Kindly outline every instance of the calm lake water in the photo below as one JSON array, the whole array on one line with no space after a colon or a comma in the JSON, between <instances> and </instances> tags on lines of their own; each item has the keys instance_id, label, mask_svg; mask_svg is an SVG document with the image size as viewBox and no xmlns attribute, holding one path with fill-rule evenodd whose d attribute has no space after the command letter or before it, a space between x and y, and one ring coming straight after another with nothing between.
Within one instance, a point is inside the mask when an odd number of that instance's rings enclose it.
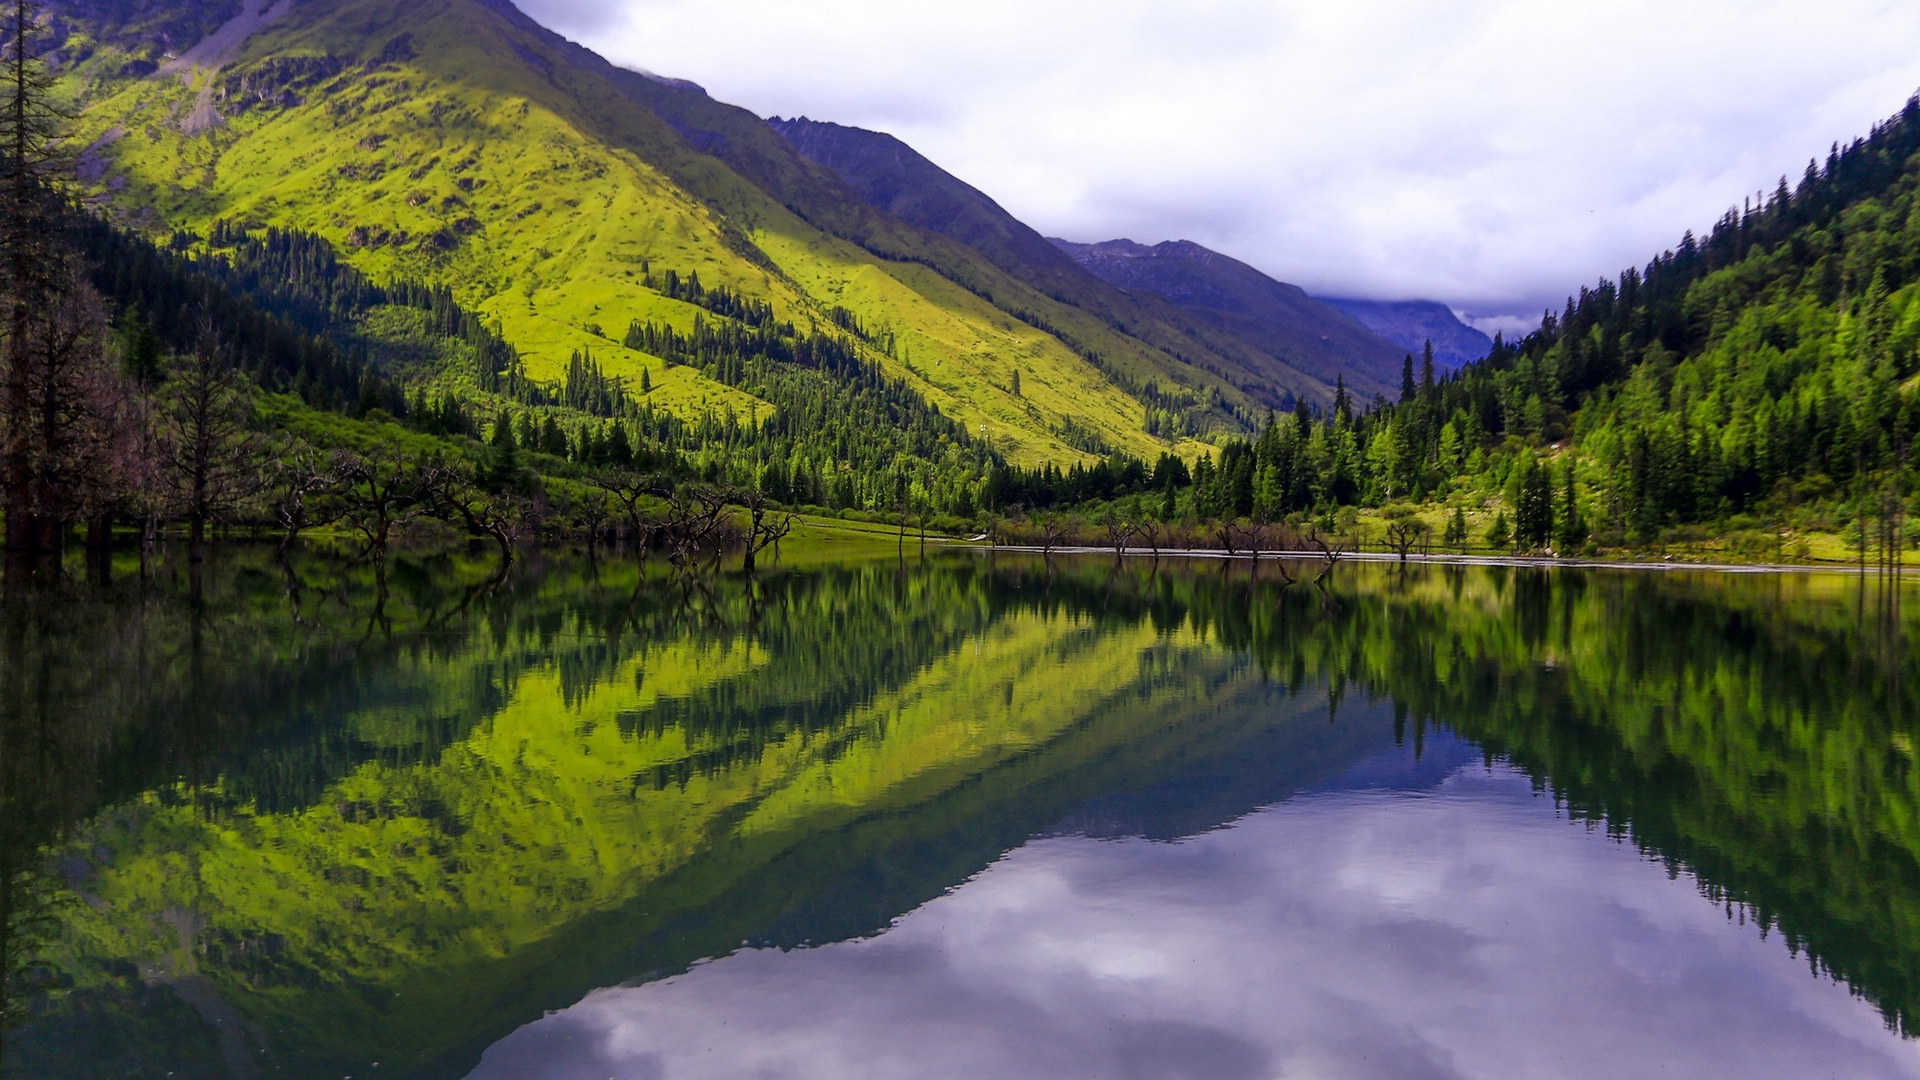
<instances>
[{"instance_id":1,"label":"calm lake water","mask_svg":"<svg viewBox=\"0 0 1920 1080\"><path fill-rule=\"evenodd\" d=\"M498 583L478 561L399 560L382 591L366 569L315 554L286 571L264 557L228 556L193 603L177 579L17 602L0 611L0 1075L10 1077L1323 1077L1920 1076L1920 660L1920 592L1893 598L1854 578L1341 566L1327 589L1283 585L1272 564L1138 564L965 555L684 583L606 562L523 566Z\"/></svg>"}]
</instances>

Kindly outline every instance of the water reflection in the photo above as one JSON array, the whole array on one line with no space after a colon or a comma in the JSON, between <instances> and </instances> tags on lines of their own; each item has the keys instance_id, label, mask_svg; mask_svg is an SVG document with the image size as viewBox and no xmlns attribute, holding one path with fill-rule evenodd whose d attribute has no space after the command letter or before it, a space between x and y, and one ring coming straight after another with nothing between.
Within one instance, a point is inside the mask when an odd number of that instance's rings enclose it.
<instances>
[{"instance_id":1,"label":"water reflection","mask_svg":"<svg viewBox=\"0 0 1920 1080\"><path fill-rule=\"evenodd\" d=\"M1072 1058L1094 1074L1234 1075L1236 1069L1485 1069L1610 1038L1652 1056L1750 1050L1761 1073L1798 1061L1782 1041L1874 1074L1913 1063L1898 1035L1920 1009L1920 807L1910 626L1844 578L1721 578L1343 567L1327 593L1238 567L960 559L912 569L885 564L694 583L646 578L630 566L525 565L502 581L485 562L399 561L386 582L321 554L287 568L239 559L211 574L202 592L137 586L9 607L0 679L0 863L8 1075L349 1075L462 1075L520 1025L580 1005L495 1047L484 1069L584 1067L645 1076L646 1054L737 1075L753 1061L701 1054L708 1035L786 1020L721 1049L765 1054L804 1039L822 1076L835 1053L931 1052L1003 1018L1007 1045L951 1047L986 1075ZM1269 996L1226 998L1201 986L1208 966ZM821 979L842 981L832 1010L789 996ZM1525 1017L1487 1059L1487 1015ZM905 1011L959 993L931 1031ZM1805 976L1809 962L1873 1005ZM859 1049L889 1017L901 1037ZM1158 1012L1156 986L1193 1002ZM1098 1046L1103 1021L1132 1017Z\"/></svg>"},{"instance_id":2,"label":"water reflection","mask_svg":"<svg viewBox=\"0 0 1920 1080\"><path fill-rule=\"evenodd\" d=\"M525 1028L487 1052L475 1080L514 1077L1198 1077L1727 1076L1920 1076L1920 1055L1781 949L1741 930L1660 866L1601 836L1570 837L1521 774L1474 764L1451 773L1416 801L1346 792L1308 796L1177 844L1054 837L1026 844L967 885L916 910L880 936L795 952L750 949L652 985L596 991L575 1007Z\"/></svg>"}]
</instances>

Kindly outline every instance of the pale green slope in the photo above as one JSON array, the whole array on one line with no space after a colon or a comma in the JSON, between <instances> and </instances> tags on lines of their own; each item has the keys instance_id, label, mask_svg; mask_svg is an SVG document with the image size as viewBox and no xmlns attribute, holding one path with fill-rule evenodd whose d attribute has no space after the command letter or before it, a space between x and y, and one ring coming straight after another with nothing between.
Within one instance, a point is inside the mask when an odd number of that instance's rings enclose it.
<instances>
[{"instance_id":1,"label":"pale green slope","mask_svg":"<svg viewBox=\"0 0 1920 1080\"><path fill-rule=\"evenodd\" d=\"M781 317L805 326L839 304L899 336L898 358L870 357L1018 462L1082 458L1057 437L1069 419L1116 448L1151 458L1170 446L1144 433L1145 407L1069 346L920 264L884 259L814 227L713 159L693 152L664 122L512 20L473 0L306 2L236 37L229 58L212 49L189 55L207 62L130 80L117 74L125 55L103 47L68 77L79 104L77 141L90 147L95 191L131 220L202 231L217 218L293 226L322 235L376 279L400 272L453 285L460 300L499 320L535 378L556 378L574 350L591 350L610 374L649 375L656 405L690 415L705 408L768 411L743 393L616 344L631 319L690 325L698 310L644 287L642 262L771 301ZM986 268L978 276L1001 304L1039 314L1120 370L1215 387L1212 396L1251 410L1239 392ZM1024 394L1010 392L1016 367Z\"/></svg>"}]
</instances>

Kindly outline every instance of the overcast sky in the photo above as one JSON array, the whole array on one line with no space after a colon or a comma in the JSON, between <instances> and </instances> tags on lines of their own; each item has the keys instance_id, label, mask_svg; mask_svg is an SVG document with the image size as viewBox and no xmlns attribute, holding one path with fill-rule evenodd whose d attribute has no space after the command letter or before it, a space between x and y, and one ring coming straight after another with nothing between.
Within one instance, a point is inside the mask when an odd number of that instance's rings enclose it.
<instances>
[{"instance_id":1,"label":"overcast sky","mask_svg":"<svg viewBox=\"0 0 1920 1080\"><path fill-rule=\"evenodd\" d=\"M1920 3L1859 0L1787 3L1717 0L1567 4L1494 0L1444 4L1359 0L971 0L957 4L906 4L893 0L820 0L807 4L719 0L518 0L531 15L622 64L698 81L716 97L767 115L803 115L892 132L1041 231L1074 239L1197 240L1322 294L1438 298L1472 314L1536 314L1582 284L1644 261L1785 173L1797 179L1807 160L1895 112L1920 84Z\"/></svg>"}]
</instances>

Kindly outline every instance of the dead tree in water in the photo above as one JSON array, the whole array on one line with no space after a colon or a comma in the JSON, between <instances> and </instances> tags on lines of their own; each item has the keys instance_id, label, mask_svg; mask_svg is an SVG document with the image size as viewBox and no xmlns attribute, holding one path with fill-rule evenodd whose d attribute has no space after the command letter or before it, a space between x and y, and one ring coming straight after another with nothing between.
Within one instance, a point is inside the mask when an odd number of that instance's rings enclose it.
<instances>
[{"instance_id":1,"label":"dead tree in water","mask_svg":"<svg viewBox=\"0 0 1920 1080\"><path fill-rule=\"evenodd\" d=\"M451 467L439 466L431 469L423 479L423 494L433 512L451 524L464 527L470 536L491 538L498 548L503 570L513 564L525 509L512 496L490 493L481 488L474 479Z\"/></svg>"},{"instance_id":2,"label":"dead tree in water","mask_svg":"<svg viewBox=\"0 0 1920 1080\"><path fill-rule=\"evenodd\" d=\"M1116 560L1120 559L1125 553L1137 530L1133 523L1109 511L1102 521L1108 547L1113 549Z\"/></svg>"},{"instance_id":3,"label":"dead tree in water","mask_svg":"<svg viewBox=\"0 0 1920 1080\"><path fill-rule=\"evenodd\" d=\"M758 553L772 545L777 553L779 542L790 534L797 520L791 513L776 513L762 493L755 489L744 494L741 499L748 513L749 523L744 548L742 571L749 574L755 572Z\"/></svg>"},{"instance_id":4,"label":"dead tree in water","mask_svg":"<svg viewBox=\"0 0 1920 1080\"><path fill-rule=\"evenodd\" d=\"M1049 512L1041 514L1035 521L1039 529L1043 557L1050 557L1056 547L1060 546L1073 532L1073 524L1066 518Z\"/></svg>"},{"instance_id":5,"label":"dead tree in water","mask_svg":"<svg viewBox=\"0 0 1920 1080\"><path fill-rule=\"evenodd\" d=\"M190 563L203 562L207 529L257 491L260 480L258 460L263 450L262 440L248 428L252 412L251 387L209 319L202 321L198 345L171 372L161 410L165 460L181 512L188 518Z\"/></svg>"},{"instance_id":6,"label":"dead tree in water","mask_svg":"<svg viewBox=\"0 0 1920 1080\"><path fill-rule=\"evenodd\" d=\"M1314 530L1307 536L1307 543L1320 552L1321 557L1325 563L1324 568L1315 580L1315 586L1321 586L1331 576L1340 561L1345 558L1346 554L1337 543L1331 544L1321 536L1318 530Z\"/></svg>"},{"instance_id":7,"label":"dead tree in water","mask_svg":"<svg viewBox=\"0 0 1920 1080\"><path fill-rule=\"evenodd\" d=\"M609 501L605 493L580 499L574 506L573 513L584 531L589 559L593 558L599 544L607 531L612 518Z\"/></svg>"},{"instance_id":8,"label":"dead tree in water","mask_svg":"<svg viewBox=\"0 0 1920 1080\"><path fill-rule=\"evenodd\" d=\"M1136 531L1139 538L1147 544L1155 561L1159 558L1165 532L1164 527L1158 522L1151 519L1145 519L1136 526Z\"/></svg>"},{"instance_id":9,"label":"dead tree in water","mask_svg":"<svg viewBox=\"0 0 1920 1080\"><path fill-rule=\"evenodd\" d=\"M719 557L739 536L739 530L729 516L729 500L725 491L701 485L687 484L677 487L669 501L668 518L664 529L670 560L677 568L686 571L697 569L705 562L717 563Z\"/></svg>"},{"instance_id":10,"label":"dead tree in water","mask_svg":"<svg viewBox=\"0 0 1920 1080\"><path fill-rule=\"evenodd\" d=\"M273 478L271 511L284 534L279 549L282 555L287 554L304 530L324 526L338 520L344 510L338 503L329 501L328 496L337 494L342 479L334 468L323 466L312 449L303 445L284 452Z\"/></svg>"},{"instance_id":11,"label":"dead tree in water","mask_svg":"<svg viewBox=\"0 0 1920 1080\"><path fill-rule=\"evenodd\" d=\"M660 477L629 472L596 476L593 483L618 503L627 527L629 540L636 544L642 561L662 531L662 526L649 518L645 509L648 503L671 498L672 486Z\"/></svg>"},{"instance_id":12,"label":"dead tree in water","mask_svg":"<svg viewBox=\"0 0 1920 1080\"><path fill-rule=\"evenodd\" d=\"M1224 526L1231 538L1230 551L1244 550L1250 553L1256 564L1270 538L1270 529L1266 524L1255 522L1233 522Z\"/></svg>"},{"instance_id":13,"label":"dead tree in water","mask_svg":"<svg viewBox=\"0 0 1920 1080\"><path fill-rule=\"evenodd\" d=\"M362 557L384 565L393 529L407 524L429 511L429 499L439 481L440 466L423 462L407 462L392 452L365 455L343 454L337 462L347 519L367 542Z\"/></svg>"}]
</instances>

